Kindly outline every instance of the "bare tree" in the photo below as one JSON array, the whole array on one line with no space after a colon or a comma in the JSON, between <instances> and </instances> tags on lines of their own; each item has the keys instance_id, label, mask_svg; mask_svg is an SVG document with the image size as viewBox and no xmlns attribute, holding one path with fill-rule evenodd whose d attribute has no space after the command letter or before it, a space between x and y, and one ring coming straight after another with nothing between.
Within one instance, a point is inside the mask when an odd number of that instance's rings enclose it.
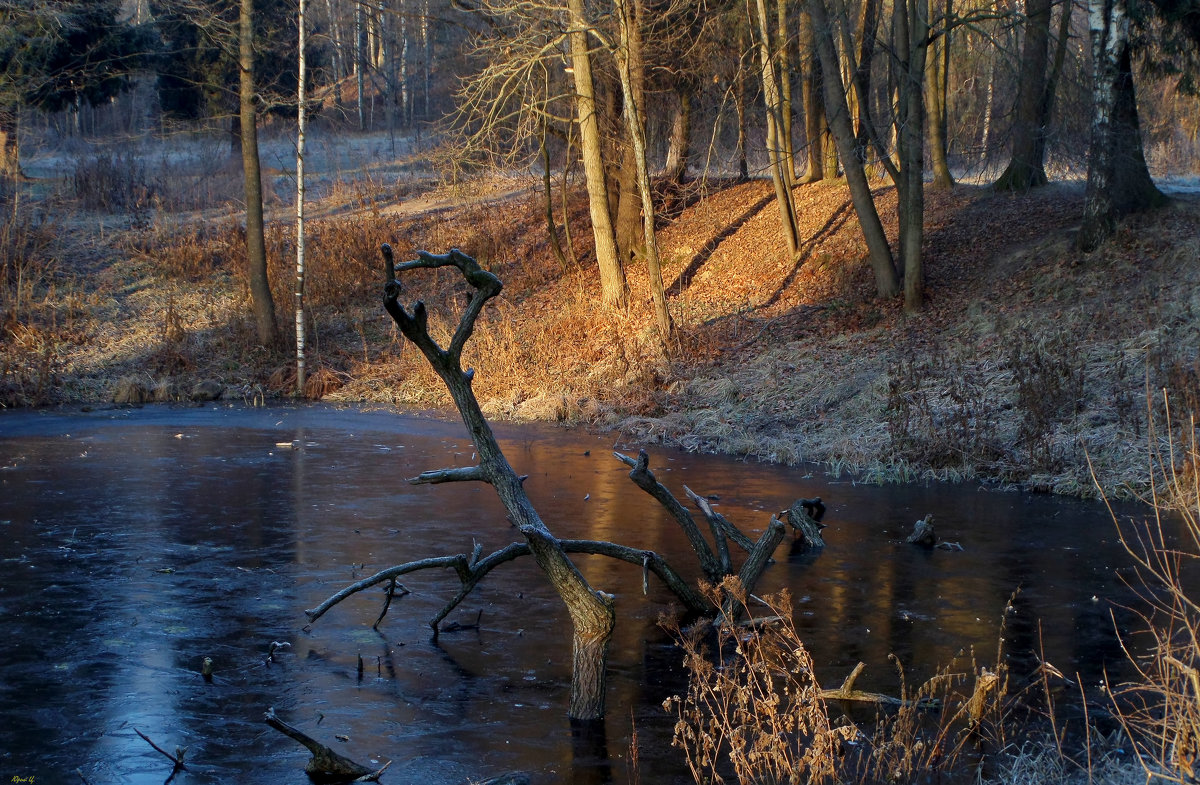
<instances>
[{"instance_id":1,"label":"bare tree","mask_svg":"<svg viewBox=\"0 0 1200 785\"><path fill-rule=\"evenodd\" d=\"M246 209L246 244L252 304L257 326L258 341L264 346L273 347L279 341L273 300L268 280L264 228L263 195L257 133L257 104L254 74L254 0L240 0L239 13L238 57L240 130Z\"/></svg>"},{"instance_id":2,"label":"bare tree","mask_svg":"<svg viewBox=\"0 0 1200 785\"><path fill-rule=\"evenodd\" d=\"M784 132L783 101L779 86L777 63L772 51L771 26L765 0L753 0L751 16L757 22L750 27L757 36L755 43L758 51L763 95L766 111L766 143L782 232L787 245L789 258L793 259L797 257L800 245L800 236L795 213L795 204L792 190L793 176L788 170L791 164L783 137Z\"/></svg>"},{"instance_id":3,"label":"bare tree","mask_svg":"<svg viewBox=\"0 0 1200 785\"><path fill-rule=\"evenodd\" d=\"M626 123L636 170L637 186L640 193L644 248L650 280L651 293L661 342L664 347L669 347L672 339L673 325L665 295L655 227L655 213L647 162L645 129L639 91L635 88L633 63L639 56L641 38L637 13L630 3L636 4L638 0L616 0L619 40L615 50L625 104Z\"/></svg>"},{"instance_id":4,"label":"bare tree","mask_svg":"<svg viewBox=\"0 0 1200 785\"><path fill-rule=\"evenodd\" d=\"M839 76L840 70L835 44L835 30L824 0L811 0L809 6L812 17L815 46L824 74L834 76L822 80L825 109L833 135L842 159L853 204L869 251L869 259L875 278L877 295L886 298L893 297L900 292L899 279L887 237L878 214L862 160L855 152L855 133L851 122L845 89ZM891 164L885 153L883 157L891 168ZM898 179L898 173L893 171L893 177Z\"/></svg>"},{"instance_id":5,"label":"bare tree","mask_svg":"<svg viewBox=\"0 0 1200 785\"><path fill-rule=\"evenodd\" d=\"M594 554L638 564L644 569L643 585L651 572L693 613L737 615L742 609L728 598L718 608L655 552L602 541L557 539L541 519L524 491L523 480L507 461L479 407L472 389L473 370L461 368L462 352L486 303L501 292L502 282L456 248L441 256L418 251L418 259L396 265L389 245L382 246L387 276L383 305L406 338L415 344L447 387L476 448L478 465L427 471L409 481L418 484L472 481L490 483L506 510L508 520L524 538L485 557L479 545L469 554L425 558L391 567L342 589L305 614L313 621L346 598L365 589L388 581L392 590L398 576L426 569L454 569L461 588L430 623L434 630L492 570L522 556L532 556L566 608L572 627L572 682L569 715L574 720L594 721L604 715L605 676L609 642L616 620L613 596L592 587L569 557L572 552ZM636 459L616 453L617 458L631 467L630 479L660 502L683 530L695 552L705 579L717 585L725 576L736 575L749 593L785 534L785 526L776 516L758 540L751 540L698 495L686 490L710 526L712 545L704 538L694 518L650 472L648 456L643 451ZM474 291L447 346L441 347L428 333L428 313L420 300L409 309L398 301L402 288L397 277L416 270L455 267ZM794 527L802 528L811 524L797 503L787 517ZM730 541L748 552L745 560L735 573L729 547ZM389 589L384 614L395 592Z\"/></svg>"},{"instance_id":6,"label":"bare tree","mask_svg":"<svg viewBox=\"0 0 1200 785\"><path fill-rule=\"evenodd\" d=\"M306 55L307 33L306 6L307 0L298 0L297 20L298 24L298 61L296 171L296 255L294 299L295 318L296 366L296 395L304 396L306 378L304 306L305 278L305 150L307 118L306 93L307 67Z\"/></svg>"}]
</instances>

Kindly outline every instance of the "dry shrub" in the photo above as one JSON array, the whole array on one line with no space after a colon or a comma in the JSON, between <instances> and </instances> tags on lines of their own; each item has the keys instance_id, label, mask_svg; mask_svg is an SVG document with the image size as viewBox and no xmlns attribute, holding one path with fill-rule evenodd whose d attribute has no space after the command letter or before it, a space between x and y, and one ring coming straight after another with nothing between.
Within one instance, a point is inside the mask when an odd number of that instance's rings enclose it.
<instances>
[{"instance_id":1,"label":"dry shrub","mask_svg":"<svg viewBox=\"0 0 1200 785\"><path fill-rule=\"evenodd\" d=\"M100 152L77 159L70 180L71 194L84 209L109 212L138 211L148 208L156 198L157 184L153 182L145 163L141 158L126 151L114 152Z\"/></svg>"},{"instance_id":2,"label":"dry shrub","mask_svg":"<svg viewBox=\"0 0 1200 785\"><path fill-rule=\"evenodd\" d=\"M61 341L56 332L33 325L12 322L4 328L0 342L0 407L35 406L49 402L51 394L57 382L57 372L61 365Z\"/></svg>"},{"instance_id":3,"label":"dry shrub","mask_svg":"<svg viewBox=\"0 0 1200 785\"><path fill-rule=\"evenodd\" d=\"M813 672L813 661L791 622L790 597L785 591L768 600L769 617L741 625L725 620L716 626L715 654L711 657L705 643L706 626L697 626L686 632L668 625L683 649L690 676L688 694L667 699L662 706L677 717L672 745L683 749L696 782L723 783L730 774L738 783L810 782L815 784L834 781L844 744L858 735L853 725L834 726ZM726 591L744 606L747 595L736 578L729 578L719 587L705 589L719 607Z\"/></svg>"},{"instance_id":4,"label":"dry shrub","mask_svg":"<svg viewBox=\"0 0 1200 785\"><path fill-rule=\"evenodd\" d=\"M383 242L395 242L395 228L385 219L376 216L358 219L341 219L333 221L314 221L307 224L305 247L305 299L308 306L341 313L348 313L377 303L383 275L380 247ZM277 305L285 309L294 301L296 250L294 225L286 223L273 223L267 229L268 264L273 296ZM239 276L245 275L239 267Z\"/></svg>"},{"instance_id":5,"label":"dry shrub","mask_svg":"<svg viewBox=\"0 0 1200 785\"><path fill-rule=\"evenodd\" d=\"M970 362L936 349L924 353L904 352L888 376L887 398L887 426L895 458L901 462L928 466L937 471L948 469L966 471L973 467L993 466L1001 457L995 400L1000 383L994 368L985 363Z\"/></svg>"},{"instance_id":6,"label":"dry shrub","mask_svg":"<svg viewBox=\"0 0 1200 785\"><path fill-rule=\"evenodd\" d=\"M113 402L119 404L140 404L153 399L153 392L140 378L129 376L121 378L117 381L113 391L112 398Z\"/></svg>"},{"instance_id":7,"label":"dry shrub","mask_svg":"<svg viewBox=\"0 0 1200 785\"><path fill-rule=\"evenodd\" d=\"M134 223L146 223L153 212L180 212L216 208L240 197L243 187L240 160L231 156L227 148L219 144L192 146L193 155L177 155L168 150L155 151L143 146L123 146L119 149L101 150L77 159L67 183L67 195L85 209L114 213L130 213ZM268 197L273 195L269 183L263 183Z\"/></svg>"},{"instance_id":8,"label":"dry shrub","mask_svg":"<svg viewBox=\"0 0 1200 785\"><path fill-rule=\"evenodd\" d=\"M156 373L169 376L192 370L195 366L195 360L183 316L176 307L174 297L170 296L162 315L157 344L150 353L146 363L148 368Z\"/></svg>"},{"instance_id":9,"label":"dry shrub","mask_svg":"<svg viewBox=\"0 0 1200 785\"><path fill-rule=\"evenodd\" d=\"M1035 472L1057 472L1076 456L1063 454L1064 448L1050 437L1059 425L1070 421L1081 409L1084 397L1085 370L1077 336L1060 331L1037 339L1023 330L1009 340L1008 366L1016 389L1016 407L1023 415L1018 431L1018 443L1026 452L1027 465Z\"/></svg>"},{"instance_id":10,"label":"dry shrub","mask_svg":"<svg viewBox=\"0 0 1200 785\"><path fill-rule=\"evenodd\" d=\"M1129 738L1148 779L1157 778L1173 782L1195 782L1200 764L1200 605L1195 590L1195 569L1200 553L1200 452L1193 418L1184 437L1177 439L1171 431L1169 402L1164 403L1168 426L1166 454L1158 449L1151 422L1151 500L1156 515L1144 526L1114 518L1122 543L1136 564L1129 582L1143 606L1134 610L1140 622L1139 632L1124 636L1122 644L1135 671L1135 678L1109 688L1116 715Z\"/></svg>"},{"instance_id":11,"label":"dry shrub","mask_svg":"<svg viewBox=\"0 0 1200 785\"><path fill-rule=\"evenodd\" d=\"M49 286L57 271L53 246L60 228L48 221L34 221L26 212L4 209L4 216L0 224L0 321L14 321L24 317L38 293ZM0 202L0 209L9 207Z\"/></svg>"},{"instance_id":12,"label":"dry shrub","mask_svg":"<svg viewBox=\"0 0 1200 785\"><path fill-rule=\"evenodd\" d=\"M153 261L156 271L165 277L191 282L203 281L222 271L242 270L245 266L245 244L244 233L236 220L210 224L195 222L173 227L158 225L151 230L129 235L125 247L130 251Z\"/></svg>"},{"instance_id":13,"label":"dry shrub","mask_svg":"<svg viewBox=\"0 0 1200 785\"><path fill-rule=\"evenodd\" d=\"M310 400L320 400L339 390L345 385L348 375L337 371L319 363L310 363L306 368L303 398ZM283 394L295 394L297 383L297 376L295 363L277 368L269 377L266 386L271 391Z\"/></svg>"},{"instance_id":14,"label":"dry shrub","mask_svg":"<svg viewBox=\"0 0 1200 785\"><path fill-rule=\"evenodd\" d=\"M822 690L815 677L812 659L793 622L787 590L764 598L764 613L737 624L724 617L714 628L701 624L684 631L672 621L662 622L683 650L690 683L686 695L666 699L663 707L676 717L673 745L683 750L697 783L821 783L825 782L896 783L955 775L988 750L999 760L1012 754L1008 741L1015 719L1003 649L990 668L971 661L967 668L943 667L913 690L895 658L900 683L898 699L876 696L878 712L874 722L860 727L846 717L834 721L827 703L837 701L839 691L851 691L860 666L839 690ZM727 595L749 612L746 594L735 577L705 591L718 606Z\"/></svg>"}]
</instances>

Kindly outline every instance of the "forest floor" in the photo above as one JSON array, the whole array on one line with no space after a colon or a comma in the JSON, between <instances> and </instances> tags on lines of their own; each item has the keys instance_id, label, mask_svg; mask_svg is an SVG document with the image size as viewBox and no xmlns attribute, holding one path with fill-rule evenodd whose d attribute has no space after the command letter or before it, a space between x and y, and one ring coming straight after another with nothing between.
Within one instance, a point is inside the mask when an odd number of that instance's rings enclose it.
<instances>
[{"instance_id":1,"label":"forest floor","mask_svg":"<svg viewBox=\"0 0 1200 785\"><path fill-rule=\"evenodd\" d=\"M1022 194L997 193L983 184L927 191L925 253L927 306L915 316L877 297L844 180L795 187L803 247L796 261L786 255L769 180L696 182L663 194L659 243L677 339L664 352L655 332L644 266L630 264L631 307L621 312L601 306L585 201L576 185L569 198L573 259L561 265L549 244L540 179L498 176L447 187L421 177L368 177L327 177L314 190L307 250L308 398L446 410L449 396L412 346L406 347L380 306L380 242L390 242L402 260L416 250L464 249L503 280L506 289L485 311L467 353L486 414L497 419L554 421L619 432L622 441L723 453L788 464L810 462L869 481L978 480L1070 495L1096 495L1091 470L1106 493L1128 495L1146 488L1152 449L1167 446L1166 424L1178 430L1200 407L1200 196L1180 191L1167 209L1129 219L1103 250L1084 256L1071 246L1082 210L1082 183L1060 182ZM295 385L291 338L269 350L257 345L250 316L238 215L229 208L171 203L166 183L123 191L100 177L96 161L77 163L69 184L36 183L4 222L0 405L124 405L188 399L201 380L230 398L252 403L290 395ZM288 172L275 168L268 242L274 293L284 334L292 331L294 247ZM405 303L425 299L435 334L448 335L464 300L465 286L445 271L405 277ZM881 182L876 201L895 242L895 190ZM236 183L209 172L214 203ZM554 197L561 232L561 194Z\"/></svg>"}]
</instances>

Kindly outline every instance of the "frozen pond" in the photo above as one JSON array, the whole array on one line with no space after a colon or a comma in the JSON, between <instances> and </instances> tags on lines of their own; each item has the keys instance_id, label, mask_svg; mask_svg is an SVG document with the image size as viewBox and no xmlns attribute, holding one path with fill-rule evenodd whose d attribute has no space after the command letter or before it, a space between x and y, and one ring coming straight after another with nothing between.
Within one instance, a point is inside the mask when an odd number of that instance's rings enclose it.
<instances>
[{"instance_id":1,"label":"frozen pond","mask_svg":"<svg viewBox=\"0 0 1200 785\"><path fill-rule=\"evenodd\" d=\"M458 586L453 574L423 572L402 579L412 594L394 602L378 634L370 628L381 608L382 592L361 592L307 628L303 612L356 578L417 557L496 549L516 539L488 485L409 486L404 480L426 469L471 464L473 449L460 424L426 417L330 407L251 409L220 406L80 412L0 412L0 615L6 631L0 642L0 776L58 782L121 783L163 783L171 764L136 735L135 728L168 750L186 746L188 767L176 783L303 783L308 752L261 722L267 709L365 765L393 760L383 782L457 783L521 769L538 782L629 782L629 741L636 727L641 783L688 783L686 765L669 743L671 720L659 704L685 687L680 655L654 621L670 602L661 586L642 596L641 569L588 556L580 563L594 586L618 595L618 632L611 651L606 745L575 744L565 717L571 646L557 599L529 560L502 567L450 619L474 628L431 638L427 622ZM758 591L791 588L801 629L827 686L836 686L860 659L868 665L858 686L895 692L888 654L898 653L913 681L972 645L984 663L994 658L1001 611L1020 586L1005 636L1016 679L1031 672L1041 622L1047 659L1094 686L1103 667L1121 663L1107 600L1122 596L1113 566L1127 563L1105 509L1097 504L960 487L879 487L832 481L804 470L651 449L651 469L682 499L682 485L718 497L722 514L755 533L797 497L822 496L828 505L825 551L815 558L781 546ZM609 436L534 427L499 427L501 442L547 525L559 536L608 539L672 556L683 573L699 575L684 539L656 502L635 487L611 450L637 451ZM922 551L902 542L916 519L933 512L941 538L962 543L963 552ZM213 684L198 675L205 656L215 660ZM288 643L267 663L272 642Z\"/></svg>"}]
</instances>

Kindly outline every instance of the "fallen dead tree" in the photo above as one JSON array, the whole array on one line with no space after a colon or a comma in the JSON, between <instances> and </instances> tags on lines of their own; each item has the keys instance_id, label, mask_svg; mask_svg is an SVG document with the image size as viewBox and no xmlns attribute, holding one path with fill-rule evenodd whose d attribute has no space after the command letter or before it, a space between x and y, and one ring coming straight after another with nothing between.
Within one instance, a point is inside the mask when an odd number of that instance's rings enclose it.
<instances>
[{"instance_id":1,"label":"fallen dead tree","mask_svg":"<svg viewBox=\"0 0 1200 785\"><path fill-rule=\"evenodd\" d=\"M523 488L524 480L507 461L481 411L472 389L474 370L461 368L462 351L485 304L501 292L501 281L456 248L441 256L418 251L418 259L396 265L390 245L381 247L387 271L383 305L404 336L416 345L446 386L473 441L479 461L476 465L427 471L408 481L417 485L452 482L483 482L491 485L505 507L509 521L524 538L484 557L480 545L468 553L426 558L391 567L345 587L306 613L311 622L351 595L388 581L391 588L399 576L427 569L452 569L461 581L459 590L430 622L435 634L442 622L493 569L524 556L532 556L564 604L571 621L573 668L569 715L574 720L596 720L604 715L605 675L609 641L616 621L612 595L592 587L569 557L573 554L596 554L643 566L643 591L652 573L691 611L709 616L737 613L739 608L727 598L719 604L712 602L657 553L615 543L591 540L562 540L553 535L537 513ZM708 522L711 545L690 513L653 475L644 451L635 459L617 454L618 458L632 467L630 478L664 505L684 531L696 555L705 580L715 586L728 576L736 576L747 593L756 583L786 532L785 524L774 516L759 540L751 540L689 489L688 493ZM402 288L399 276L418 270L454 267L473 290L445 349L429 335L427 307L419 300L408 309L398 301ZM731 540L748 554L735 573L728 545Z\"/></svg>"}]
</instances>

